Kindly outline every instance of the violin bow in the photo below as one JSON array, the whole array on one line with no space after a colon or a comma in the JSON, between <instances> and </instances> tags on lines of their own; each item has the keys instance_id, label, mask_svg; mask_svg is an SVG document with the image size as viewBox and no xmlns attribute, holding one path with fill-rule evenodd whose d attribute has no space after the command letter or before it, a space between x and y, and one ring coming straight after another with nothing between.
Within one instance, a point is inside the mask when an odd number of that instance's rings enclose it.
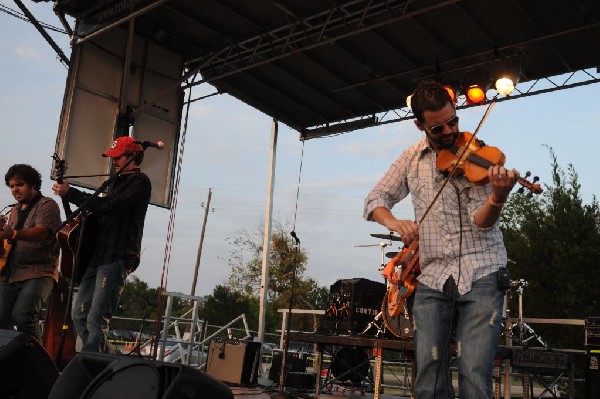
<instances>
[{"instance_id":1,"label":"violin bow","mask_svg":"<svg viewBox=\"0 0 600 399\"><path fill-rule=\"evenodd\" d=\"M477 127L469 140L458 157L457 161L448 175L432 201L424 213L421 219L418 224L420 225L427 215L433 206L443 190L452 177L454 176L459 165L464 158L467 152L467 150L475 138L478 132L489 115L496 103L496 98L494 97L488 106Z\"/></svg>"}]
</instances>

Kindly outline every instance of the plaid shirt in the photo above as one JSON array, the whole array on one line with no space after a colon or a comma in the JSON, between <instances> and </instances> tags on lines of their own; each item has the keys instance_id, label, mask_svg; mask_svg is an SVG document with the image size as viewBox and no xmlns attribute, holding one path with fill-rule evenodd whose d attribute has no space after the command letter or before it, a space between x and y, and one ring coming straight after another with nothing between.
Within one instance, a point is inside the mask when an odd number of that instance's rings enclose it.
<instances>
[{"instance_id":1,"label":"plaid shirt","mask_svg":"<svg viewBox=\"0 0 600 399\"><path fill-rule=\"evenodd\" d=\"M480 228L475 224L474 215L477 209L484 205L491 194L490 185L478 186L460 175L454 178L446 185L430 211L419 226L419 250L421 274L417 280L436 290L443 291L443 285L451 275L457 283L461 296L470 291L473 282L496 271L506 265L507 257L502 235L497 222L492 227ZM365 199L364 216L367 220L372 220L372 213L376 208L381 207L391 210L394 205L411 193L417 223L421 220L426 210L443 184L445 178L436 167L436 154L428 145L426 138L424 138L401 154Z\"/></svg>"},{"instance_id":2,"label":"plaid shirt","mask_svg":"<svg viewBox=\"0 0 600 399\"><path fill-rule=\"evenodd\" d=\"M9 283L20 282L35 278L48 277L58 280L58 258L60 249L55 236L51 236L41 241L32 241L14 240L8 260L8 270L4 274L3 279ZM34 227L45 227L50 232L57 230L61 223L59 206L52 198L42 197L32 207L24 223L23 230ZM11 210L7 224L12 230L17 225L22 204L19 204Z\"/></svg>"},{"instance_id":3,"label":"plaid shirt","mask_svg":"<svg viewBox=\"0 0 600 399\"><path fill-rule=\"evenodd\" d=\"M98 217L99 227L96 243L90 266L96 266L113 263L121 260L125 261L127 267L131 272L139 265L144 224L146 214L151 195L151 182L145 174L139 172L122 174L108 187L106 196L94 198L89 205L89 210ZM79 206L92 195L71 187L65 197L69 201Z\"/></svg>"}]
</instances>

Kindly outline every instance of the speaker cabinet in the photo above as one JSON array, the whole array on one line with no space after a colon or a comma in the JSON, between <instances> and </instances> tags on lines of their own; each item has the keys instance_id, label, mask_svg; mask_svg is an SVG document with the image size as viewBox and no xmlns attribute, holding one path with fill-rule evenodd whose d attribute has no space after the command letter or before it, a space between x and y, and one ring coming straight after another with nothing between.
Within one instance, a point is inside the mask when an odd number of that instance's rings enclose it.
<instances>
[{"instance_id":1,"label":"speaker cabinet","mask_svg":"<svg viewBox=\"0 0 600 399\"><path fill-rule=\"evenodd\" d=\"M382 303L386 290L385 284L361 278L337 280L330 288L330 292L329 301L325 315L322 319L318 331L325 334L344 335L361 335L367 326L381 310Z\"/></svg>"},{"instance_id":2,"label":"speaker cabinet","mask_svg":"<svg viewBox=\"0 0 600 399\"><path fill-rule=\"evenodd\" d=\"M115 355L83 352L76 356L67 366L56 382L49 395L48 399L93 399L116 398L139 399L177 399L181 398L192 399L233 399L233 395L229 387L200 371L185 365L146 360L133 356Z\"/></svg>"},{"instance_id":3,"label":"speaker cabinet","mask_svg":"<svg viewBox=\"0 0 600 399\"><path fill-rule=\"evenodd\" d=\"M228 383L242 385L251 385L257 383L258 375L258 371L261 343L236 340L228 340L216 339L210 342L208 355L207 359L206 372L213 377L221 381Z\"/></svg>"},{"instance_id":4,"label":"speaker cabinet","mask_svg":"<svg viewBox=\"0 0 600 399\"><path fill-rule=\"evenodd\" d=\"M59 372L49 355L38 342L37 340L28 334L10 330L0 330L0 398L23 399L47 397L49 392L59 376Z\"/></svg>"}]
</instances>

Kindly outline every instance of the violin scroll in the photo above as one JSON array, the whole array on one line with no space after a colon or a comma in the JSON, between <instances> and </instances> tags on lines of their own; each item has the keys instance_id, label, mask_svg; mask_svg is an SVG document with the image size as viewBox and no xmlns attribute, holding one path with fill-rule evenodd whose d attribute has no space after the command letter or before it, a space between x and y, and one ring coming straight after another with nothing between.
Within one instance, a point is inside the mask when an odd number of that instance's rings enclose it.
<instances>
[{"instance_id":1,"label":"violin scroll","mask_svg":"<svg viewBox=\"0 0 600 399\"><path fill-rule=\"evenodd\" d=\"M524 194L526 188L528 191L528 196L530 197L534 194L542 194L543 190L538 182L540 177L534 176L531 183L527 178L531 176L531 172L527 171L524 178L520 178L516 181L522 186L516 191L521 194Z\"/></svg>"}]
</instances>

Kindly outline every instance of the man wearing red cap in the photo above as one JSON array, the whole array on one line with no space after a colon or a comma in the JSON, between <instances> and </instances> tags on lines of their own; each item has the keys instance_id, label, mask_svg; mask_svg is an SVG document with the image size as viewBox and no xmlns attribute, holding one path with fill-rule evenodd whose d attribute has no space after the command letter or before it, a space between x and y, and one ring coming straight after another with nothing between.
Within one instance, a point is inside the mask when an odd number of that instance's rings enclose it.
<instances>
[{"instance_id":1,"label":"man wearing red cap","mask_svg":"<svg viewBox=\"0 0 600 399\"><path fill-rule=\"evenodd\" d=\"M72 309L72 317L75 329L83 342L82 351L103 352L111 352L112 349L107 340L110 319L117 306L127 275L139 265L144 221L151 194L151 181L140 169L144 154L142 146L131 137L124 136L116 139L110 149L104 152L102 156L111 158L113 167L117 176L107 189L105 196L92 198L87 208L98 218L99 228L94 252L83 274L76 299ZM85 193L72 187L66 181L61 184L55 183L52 188L56 194L79 206L92 195Z\"/></svg>"}]
</instances>

